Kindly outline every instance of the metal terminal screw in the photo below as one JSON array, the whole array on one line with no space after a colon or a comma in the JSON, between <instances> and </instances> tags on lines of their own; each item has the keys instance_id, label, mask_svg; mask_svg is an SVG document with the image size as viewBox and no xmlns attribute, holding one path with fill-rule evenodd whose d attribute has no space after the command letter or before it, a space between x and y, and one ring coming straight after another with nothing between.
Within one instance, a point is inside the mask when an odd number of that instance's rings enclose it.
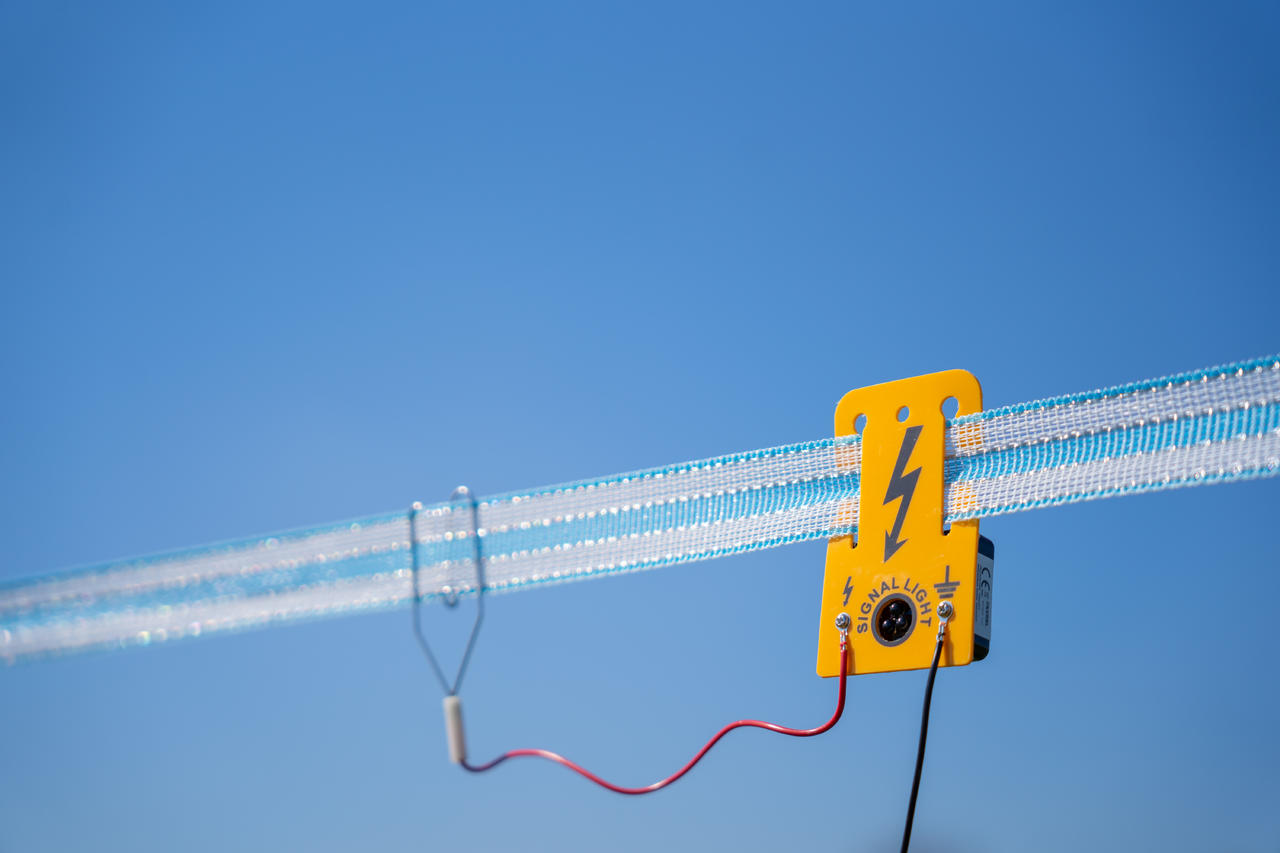
<instances>
[{"instance_id":1,"label":"metal terminal screw","mask_svg":"<svg viewBox=\"0 0 1280 853\"><path fill-rule=\"evenodd\" d=\"M937 612L940 618L945 619L950 619L954 613L954 607L950 601L943 601L938 604Z\"/></svg>"},{"instance_id":2,"label":"metal terminal screw","mask_svg":"<svg viewBox=\"0 0 1280 853\"><path fill-rule=\"evenodd\" d=\"M840 613L835 620L835 627L842 632L848 630L851 624L851 619L847 613Z\"/></svg>"}]
</instances>

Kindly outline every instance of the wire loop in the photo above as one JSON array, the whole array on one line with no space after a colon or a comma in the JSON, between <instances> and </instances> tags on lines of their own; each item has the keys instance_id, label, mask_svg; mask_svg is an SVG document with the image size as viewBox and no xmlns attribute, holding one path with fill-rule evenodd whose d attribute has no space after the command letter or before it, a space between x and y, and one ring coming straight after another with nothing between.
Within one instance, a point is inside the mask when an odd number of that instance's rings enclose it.
<instances>
[{"instance_id":1,"label":"wire loop","mask_svg":"<svg viewBox=\"0 0 1280 853\"><path fill-rule=\"evenodd\" d=\"M451 495L451 501L467 500L470 506L472 539L473 543L476 579L476 613L463 654L452 682L448 681L422 629L421 614L420 563L418 550L417 517L422 508L421 502L414 502L408 510L412 583L412 618L415 637L444 693L450 697L457 694L467 669L484 617L484 592L485 588L484 559L480 533L479 505L477 500L467 487L461 486ZM447 607L454 608L459 603L458 591L445 587L443 601Z\"/></svg>"}]
</instances>

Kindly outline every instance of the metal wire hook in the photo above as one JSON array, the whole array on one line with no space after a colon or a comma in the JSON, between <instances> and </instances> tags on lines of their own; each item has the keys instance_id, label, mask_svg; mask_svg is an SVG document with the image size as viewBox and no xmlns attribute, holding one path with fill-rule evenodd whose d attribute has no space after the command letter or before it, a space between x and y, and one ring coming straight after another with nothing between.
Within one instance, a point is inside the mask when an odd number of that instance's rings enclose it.
<instances>
[{"instance_id":1,"label":"metal wire hook","mask_svg":"<svg viewBox=\"0 0 1280 853\"><path fill-rule=\"evenodd\" d=\"M462 683L484 616L484 560L480 533L478 501L466 486L459 486L450 497L451 503L465 498L470 505L476 574L476 613L465 648L452 684L447 679L422 630L421 617L420 560L418 552L417 515L423 509L421 502L413 502L408 512L413 595L412 602L412 614L414 634L442 689L449 696L456 695ZM446 586L442 590L445 605L451 608L456 607L459 597L458 592Z\"/></svg>"}]
</instances>

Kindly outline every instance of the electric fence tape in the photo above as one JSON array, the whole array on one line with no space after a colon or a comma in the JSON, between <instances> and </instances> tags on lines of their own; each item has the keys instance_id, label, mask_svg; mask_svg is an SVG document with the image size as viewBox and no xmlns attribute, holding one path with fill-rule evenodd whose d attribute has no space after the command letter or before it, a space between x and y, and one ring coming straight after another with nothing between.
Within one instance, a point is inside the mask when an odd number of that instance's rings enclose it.
<instances>
[{"instance_id":1,"label":"electric fence tape","mask_svg":"<svg viewBox=\"0 0 1280 853\"><path fill-rule=\"evenodd\" d=\"M408 514L401 512L121 562L0 585L0 657L8 661L74 650L139 645L297 619L408 603L413 596L410 547L416 548L423 599L475 593L474 535L484 539L486 593L645 569L850 533L857 526L859 441L856 436L753 451L604 478L483 498L476 530L469 504L429 505L418 512L412 544ZM1280 356L983 412L948 422L945 509L949 522L1130 493L1280 473Z\"/></svg>"}]
</instances>

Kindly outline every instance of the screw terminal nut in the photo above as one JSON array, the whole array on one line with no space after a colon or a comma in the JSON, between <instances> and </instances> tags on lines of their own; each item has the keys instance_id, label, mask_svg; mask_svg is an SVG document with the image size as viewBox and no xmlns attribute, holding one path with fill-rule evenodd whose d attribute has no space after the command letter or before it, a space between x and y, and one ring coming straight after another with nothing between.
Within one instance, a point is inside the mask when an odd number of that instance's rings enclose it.
<instances>
[{"instance_id":1,"label":"screw terminal nut","mask_svg":"<svg viewBox=\"0 0 1280 853\"><path fill-rule=\"evenodd\" d=\"M954 607L950 601L941 601L937 608L937 612L940 618L945 619L950 619L954 614Z\"/></svg>"},{"instance_id":2,"label":"screw terminal nut","mask_svg":"<svg viewBox=\"0 0 1280 853\"><path fill-rule=\"evenodd\" d=\"M835 620L835 625L839 631L847 631L851 624L851 619L847 613L840 613Z\"/></svg>"}]
</instances>

